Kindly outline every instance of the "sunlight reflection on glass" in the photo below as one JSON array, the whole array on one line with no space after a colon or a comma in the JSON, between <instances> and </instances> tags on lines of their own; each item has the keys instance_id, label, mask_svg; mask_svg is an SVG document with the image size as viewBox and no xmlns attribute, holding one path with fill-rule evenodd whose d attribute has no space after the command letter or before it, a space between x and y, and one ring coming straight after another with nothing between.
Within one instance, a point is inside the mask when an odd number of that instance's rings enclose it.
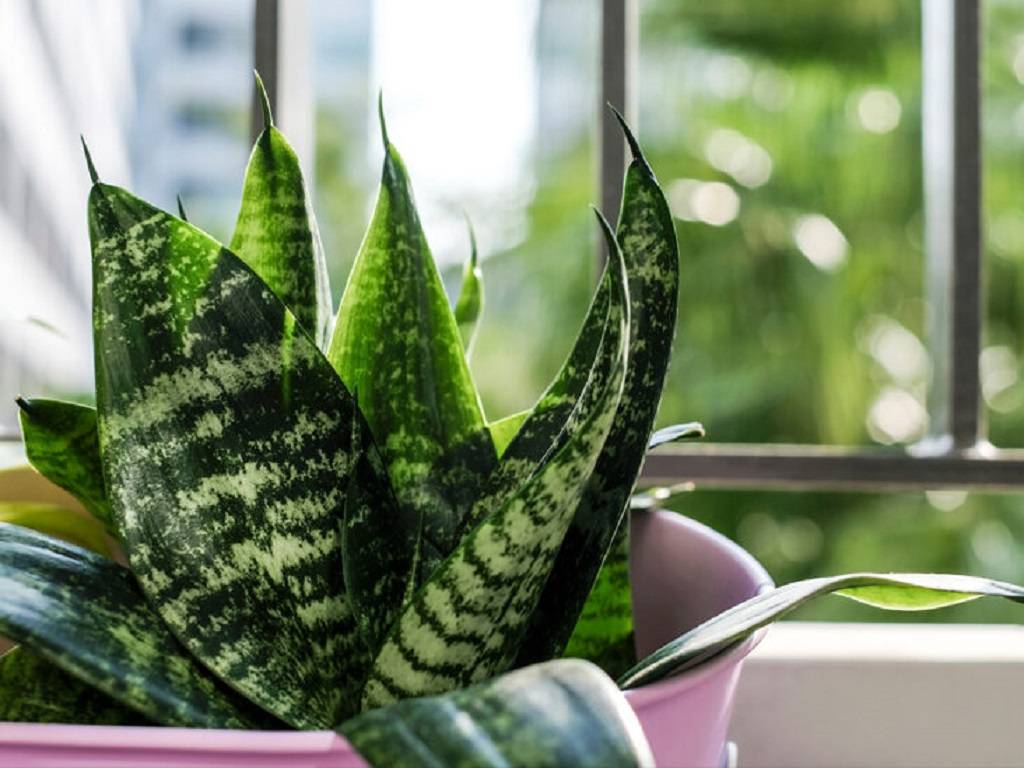
<instances>
[{"instance_id":1,"label":"sunlight reflection on glass","mask_svg":"<svg viewBox=\"0 0 1024 768\"><path fill-rule=\"evenodd\" d=\"M828 218L820 214L812 214L799 218L795 223L793 236L797 247L810 262L820 269L831 272L840 268L847 261L848 241L836 225Z\"/></svg>"}]
</instances>

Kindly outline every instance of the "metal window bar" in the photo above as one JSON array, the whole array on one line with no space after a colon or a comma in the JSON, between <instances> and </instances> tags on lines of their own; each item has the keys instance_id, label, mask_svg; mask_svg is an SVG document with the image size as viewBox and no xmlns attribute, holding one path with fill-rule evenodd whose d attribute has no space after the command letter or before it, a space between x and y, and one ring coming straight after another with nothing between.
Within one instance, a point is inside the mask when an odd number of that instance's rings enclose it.
<instances>
[{"instance_id":1,"label":"metal window bar","mask_svg":"<svg viewBox=\"0 0 1024 768\"><path fill-rule=\"evenodd\" d=\"M980 396L979 359L982 321L980 195L980 0L921 0L923 46L923 134L928 310L926 325L934 371L929 404L931 433L922 443L905 450L771 444L702 444L663 447L648 457L641 484L667 484L689 481L699 487L798 490L897 490L952 488L1016 491L1024 489L1024 450L1000 451L986 443ZM612 216L617 210L624 161L619 134L606 119L604 100L623 106L636 122L633 74L638 56L637 8L634 0L602 0L601 198L603 211Z\"/></svg>"}]
</instances>

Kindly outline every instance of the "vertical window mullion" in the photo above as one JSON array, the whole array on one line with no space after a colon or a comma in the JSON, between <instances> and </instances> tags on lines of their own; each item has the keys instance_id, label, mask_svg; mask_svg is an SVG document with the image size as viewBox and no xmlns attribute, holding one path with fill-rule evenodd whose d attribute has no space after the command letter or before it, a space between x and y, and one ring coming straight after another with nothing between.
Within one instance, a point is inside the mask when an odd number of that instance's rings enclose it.
<instances>
[{"instance_id":1,"label":"vertical window mullion","mask_svg":"<svg viewBox=\"0 0 1024 768\"><path fill-rule=\"evenodd\" d=\"M981 408L979 365L981 340L982 300L980 96L979 62L980 44L979 0L922 0L923 98L923 157L925 204L925 238L928 310L926 323L933 368L929 405L931 424L929 447L934 450L963 452L975 448L985 437Z\"/></svg>"},{"instance_id":2,"label":"vertical window mullion","mask_svg":"<svg viewBox=\"0 0 1024 768\"><path fill-rule=\"evenodd\" d=\"M639 42L638 30L639 14L637 0L602 0L601 27L601 82L598 124L599 128L599 175L601 210L612 223L616 221L622 188L623 172L626 162L626 147L619 127L607 106L611 104L621 111L629 122L635 126L637 117L637 93L635 82Z\"/></svg>"}]
</instances>

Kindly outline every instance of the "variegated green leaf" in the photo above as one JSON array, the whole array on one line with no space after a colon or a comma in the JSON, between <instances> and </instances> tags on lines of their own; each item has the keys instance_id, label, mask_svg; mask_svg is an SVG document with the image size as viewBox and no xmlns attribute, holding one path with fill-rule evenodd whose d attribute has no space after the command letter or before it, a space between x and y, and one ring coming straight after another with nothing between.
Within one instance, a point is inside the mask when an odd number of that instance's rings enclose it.
<instances>
[{"instance_id":1,"label":"variegated green leaf","mask_svg":"<svg viewBox=\"0 0 1024 768\"><path fill-rule=\"evenodd\" d=\"M609 431L621 392L628 355L628 293L624 268L608 226L601 220L614 250L612 269L617 277L599 354L603 386L585 399L580 428L547 465L503 505L488 515L460 541L459 546L434 572L425 585L420 588L390 634L375 661L363 697L364 708L378 707L406 697L434 694L475 683L510 668L582 490Z\"/></svg>"},{"instance_id":2,"label":"variegated green leaf","mask_svg":"<svg viewBox=\"0 0 1024 768\"><path fill-rule=\"evenodd\" d=\"M399 153L388 140L382 113L381 122L385 151L382 180L375 212L349 277L329 353L330 360L349 388L355 393L384 459L399 503L424 514L424 543L443 554L454 549L461 522L478 493L480 478L486 477L497 460L466 360L459 332L417 215L408 174Z\"/></svg>"},{"instance_id":3,"label":"variegated green leaf","mask_svg":"<svg viewBox=\"0 0 1024 768\"><path fill-rule=\"evenodd\" d=\"M906 611L928 610L954 605L987 596L1004 598L1024 604L1024 587L988 579L966 576L930 574L889 574L855 573L846 575L811 579L781 586L754 597L718 615L653 652L625 674L619 681L622 688L633 688L655 682L671 674L696 665L746 638L758 629L773 622L818 596L834 593L883 609Z\"/></svg>"},{"instance_id":4,"label":"variegated green leaf","mask_svg":"<svg viewBox=\"0 0 1024 768\"><path fill-rule=\"evenodd\" d=\"M629 576L629 525L623 521L565 650L565 656L585 659L596 664L610 676L618 677L636 663L634 642L632 605Z\"/></svg>"},{"instance_id":5,"label":"variegated green leaf","mask_svg":"<svg viewBox=\"0 0 1024 768\"><path fill-rule=\"evenodd\" d=\"M454 312L467 357L471 355L478 325L484 304L484 290L482 272L478 264L478 250L475 234L471 224L467 220L471 249L471 253L464 266L460 291Z\"/></svg>"},{"instance_id":6,"label":"variegated green leaf","mask_svg":"<svg viewBox=\"0 0 1024 768\"><path fill-rule=\"evenodd\" d=\"M509 445L531 413L531 410L525 410L492 422L487 423L498 458L500 459Z\"/></svg>"},{"instance_id":7,"label":"variegated green leaf","mask_svg":"<svg viewBox=\"0 0 1024 768\"><path fill-rule=\"evenodd\" d=\"M0 657L0 721L15 722L105 725L143 725L151 723L145 717L63 671L56 665L25 647L16 647Z\"/></svg>"},{"instance_id":8,"label":"variegated green leaf","mask_svg":"<svg viewBox=\"0 0 1024 768\"><path fill-rule=\"evenodd\" d=\"M271 290L240 259L191 225L152 207L119 188L96 183L89 198L94 274L94 320L100 443L107 487L131 566L146 594L181 643L229 684L292 725L309 729L337 724L354 704L363 648L343 588L341 541L344 495L353 461L350 438L354 403L330 365Z\"/></svg>"},{"instance_id":9,"label":"variegated green leaf","mask_svg":"<svg viewBox=\"0 0 1024 768\"><path fill-rule=\"evenodd\" d=\"M0 502L0 523L8 523L26 527L83 547L106 557L112 557L111 542L100 522L83 512L48 503L20 502Z\"/></svg>"},{"instance_id":10,"label":"variegated green leaf","mask_svg":"<svg viewBox=\"0 0 1024 768\"><path fill-rule=\"evenodd\" d=\"M572 632L626 510L647 449L647 445L660 400L672 347L678 302L679 257L672 217L659 185L640 148L625 122L618 114L633 156L625 177L620 218L616 234L626 263L631 301L631 358L623 393L610 434L567 533L553 571L527 633L527 640L516 664L523 665L560 655Z\"/></svg>"},{"instance_id":11,"label":"variegated green leaf","mask_svg":"<svg viewBox=\"0 0 1024 768\"><path fill-rule=\"evenodd\" d=\"M410 597L417 581L418 549L421 517L413 511L398 504L391 489L383 463L361 415L356 410L353 426L353 440L358 449L358 459L349 479L342 539L343 564L346 593L369 652L373 654L379 651L385 635Z\"/></svg>"},{"instance_id":12,"label":"variegated green leaf","mask_svg":"<svg viewBox=\"0 0 1024 768\"><path fill-rule=\"evenodd\" d=\"M410 768L453 766L481 768L541 767L612 768L631 766L653 766L653 756L634 713L613 683L595 667L581 661L562 660L513 672L495 680L437 697L404 701L386 709L371 711L351 720L339 730L373 767Z\"/></svg>"},{"instance_id":13,"label":"variegated green leaf","mask_svg":"<svg viewBox=\"0 0 1024 768\"><path fill-rule=\"evenodd\" d=\"M688 422L663 428L653 433L648 440L647 449L651 450L665 444L679 441L702 438L706 435L703 425L698 422Z\"/></svg>"},{"instance_id":14,"label":"variegated green leaf","mask_svg":"<svg viewBox=\"0 0 1024 768\"><path fill-rule=\"evenodd\" d=\"M69 674L161 724L203 727L253 727L270 725L270 718L218 683L215 678L180 648L157 614L153 612L129 571L102 556L15 525L0 524L0 633L38 653Z\"/></svg>"},{"instance_id":15,"label":"variegated green leaf","mask_svg":"<svg viewBox=\"0 0 1024 768\"><path fill-rule=\"evenodd\" d=\"M245 261L289 308L303 329L325 350L328 342L332 317L331 296L325 258L317 225L297 156L281 132L274 125L267 96L258 74L256 80L264 109L265 128L257 139L247 167L240 210L230 245L231 250Z\"/></svg>"},{"instance_id":16,"label":"variegated green leaf","mask_svg":"<svg viewBox=\"0 0 1024 768\"><path fill-rule=\"evenodd\" d=\"M52 482L70 492L99 520L110 530L114 531L114 521L104 485L98 439L96 410L91 407L64 401L42 398L18 399L21 426L27 458L34 468Z\"/></svg>"}]
</instances>

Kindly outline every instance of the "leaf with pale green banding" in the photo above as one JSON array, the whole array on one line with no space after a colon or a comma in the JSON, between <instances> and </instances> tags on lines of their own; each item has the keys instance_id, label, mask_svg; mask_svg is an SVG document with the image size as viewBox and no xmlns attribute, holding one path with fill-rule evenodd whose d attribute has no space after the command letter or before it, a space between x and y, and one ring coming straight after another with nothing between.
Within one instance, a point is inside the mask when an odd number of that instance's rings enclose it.
<instances>
[{"instance_id":1,"label":"leaf with pale green banding","mask_svg":"<svg viewBox=\"0 0 1024 768\"><path fill-rule=\"evenodd\" d=\"M356 700L362 645L344 593L340 541L346 480L353 463L350 439L354 402L331 367L273 292L241 260L193 226L152 207L117 187L95 184L89 207L94 271L94 322L100 443L107 487L133 573L169 628L192 653L230 685L295 727L318 728L339 723Z\"/></svg>"},{"instance_id":2,"label":"leaf with pale green banding","mask_svg":"<svg viewBox=\"0 0 1024 768\"><path fill-rule=\"evenodd\" d=\"M264 109L265 127L257 139L247 166L240 210L230 245L231 250L250 266L292 312L302 328L325 350L329 339L332 308L326 261L315 217L297 156L283 135L274 125L263 83L257 73L256 82Z\"/></svg>"},{"instance_id":3,"label":"leaf with pale green banding","mask_svg":"<svg viewBox=\"0 0 1024 768\"><path fill-rule=\"evenodd\" d=\"M98 439L96 410L92 407L64 401L43 398L17 399L20 410L20 421L27 458L34 468L52 482L71 493L99 520L110 530L114 531L114 521L104 485Z\"/></svg>"},{"instance_id":4,"label":"leaf with pale green banding","mask_svg":"<svg viewBox=\"0 0 1024 768\"><path fill-rule=\"evenodd\" d=\"M381 112L381 124L385 150L382 180L374 214L346 286L329 354L332 364L357 397L384 460L399 503L424 514L424 541L444 555L455 547L462 521L476 496L481 479L489 474L497 460L464 353L459 331L415 209L410 181L401 156L388 140Z\"/></svg>"},{"instance_id":5,"label":"leaf with pale green banding","mask_svg":"<svg viewBox=\"0 0 1024 768\"><path fill-rule=\"evenodd\" d=\"M454 310L455 316L467 357L471 354L484 304L484 290L482 272L478 263L478 249L474 231L467 218L471 249L471 253L464 266L460 291Z\"/></svg>"},{"instance_id":6,"label":"leaf with pale green banding","mask_svg":"<svg viewBox=\"0 0 1024 768\"><path fill-rule=\"evenodd\" d=\"M355 411L353 425L353 441L358 447L358 458L349 479L342 536L342 558L346 593L370 655L378 652L385 635L412 594L417 582L420 517L410 510L399 505L390 486L383 463L360 413Z\"/></svg>"},{"instance_id":7,"label":"leaf with pale green banding","mask_svg":"<svg viewBox=\"0 0 1024 768\"><path fill-rule=\"evenodd\" d=\"M56 665L25 647L16 647L0 657L0 721L13 722L103 725L145 725L152 723L145 717L63 671Z\"/></svg>"},{"instance_id":8,"label":"leaf with pale green banding","mask_svg":"<svg viewBox=\"0 0 1024 768\"><path fill-rule=\"evenodd\" d=\"M525 410L487 424L490 432L497 456L501 458L507 448L531 413L531 410Z\"/></svg>"},{"instance_id":9,"label":"leaf with pale green banding","mask_svg":"<svg viewBox=\"0 0 1024 768\"><path fill-rule=\"evenodd\" d=\"M626 264L631 302L630 366L612 429L567 533L551 577L535 613L517 664L523 665L560 655L581 613L627 507L643 462L660 400L671 353L678 303L679 258L672 215L655 177L626 123L617 113L633 157L625 176L620 217L616 234Z\"/></svg>"},{"instance_id":10,"label":"leaf with pale green banding","mask_svg":"<svg viewBox=\"0 0 1024 768\"><path fill-rule=\"evenodd\" d=\"M402 698L434 694L475 683L506 670L515 657L531 614L541 593L580 494L608 434L622 388L628 356L628 291L620 254L614 254L611 268L618 277L609 307L598 359L603 386L586 399L579 429L538 474L464 537L455 551L435 571L429 580L420 588L389 635L375 661L363 695L363 708L375 708Z\"/></svg>"},{"instance_id":11,"label":"leaf with pale green banding","mask_svg":"<svg viewBox=\"0 0 1024 768\"><path fill-rule=\"evenodd\" d=\"M272 719L223 686L179 646L156 613L150 607L130 571L94 553L16 525L0 524L0 633L38 653L70 675L161 724L219 728L272 727Z\"/></svg>"},{"instance_id":12,"label":"leaf with pale green banding","mask_svg":"<svg viewBox=\"0 0 1024 768\"><path fill-rule=\"evenodd\" d=\"M640 766L653 767L653 758L637 718L611 680L587 662L563 660L520 670L482 684L437 697L411 700L360 715L342 726L340 731L371 765L392 768L420 768L424 766L453 766L481 768L507 768L511 766L601 768Z\"/></svg>"},{"instance_id":13,"label":"leaf with pale green banding","mask_svg":"<svg viewBox=\"0 0 1024 768\"><path fill-rule=\"evenodd\" d=\"M834 593L883 609L906 611L928 610L950 606L988 596L1004 598L1024 604L1024 587L1008 583L968 576L931 574L889 574L855 573L839 576L810 579L781 586L758 595L718 615L653 652L623 676L618 683L625 689L652 683L700 663L748 637L758 629L775 621L818 596Z\"/></svg>"},{"instance_id":14,"label":"leaf with pale green banding","mask_svg":"<svg viewBox=\"0 0 1024 768\"><path fill-rule=\"evenodd\" d=\"M106 557L112 557L111 542L107 535L103 526L99 521L83 512L48 503L20 502L0 502L0 523L8 523L23 526L83 547Z\"/></svg>"},{"instance_id":15,"label":"leaf with pale green banding","mask_svg":"<svg viewBox=\"0 0 1024 768\"><path fill-rule=\"evenodd\" d=\"M618 677L636 663L634 640L632 605L629 576L629 521L623 521L566 648L565 656L585 659L596 664L610 676Z\"/></svg>"},{"instance_id":16,"label":"leaf with pale green banding","mask_svg":"<svg viewBox=\"0 0 1024 768\"><path fill-rule=\"evenodd\" d=\"M656 431L649 437L647 449L651 450L665 444L686 440L703 438L706 434L703 425L697 421L669 426Z\"/></svg>"}]
</instances>

